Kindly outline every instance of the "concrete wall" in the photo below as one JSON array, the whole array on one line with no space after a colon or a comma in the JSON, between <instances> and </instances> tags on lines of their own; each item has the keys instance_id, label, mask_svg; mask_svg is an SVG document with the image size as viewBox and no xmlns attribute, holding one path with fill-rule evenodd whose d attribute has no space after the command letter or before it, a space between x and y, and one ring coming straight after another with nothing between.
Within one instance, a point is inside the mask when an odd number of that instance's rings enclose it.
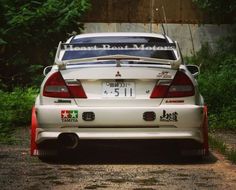
<instances>
[{"instance_id":1,"label":"concrete wall","mask_svg":"<svg viewBox=\"0 0 236 190\"><path fill-rule=\"evenodd\" d=\"M219 25L207 24L203 25L189 24L164 24L164 28L165 27L169 37L179 42L182 52L184 56L190 56L200 49L203 43L208 42L213 48L218 38L226 35L228 30L230 29L230 25ZM153 25L141 23L85 23L84 33L105 32L149 32L151 31L157 33L162 33L162 28L161 24L151 24Z\"/></svg>"}]
</instances>

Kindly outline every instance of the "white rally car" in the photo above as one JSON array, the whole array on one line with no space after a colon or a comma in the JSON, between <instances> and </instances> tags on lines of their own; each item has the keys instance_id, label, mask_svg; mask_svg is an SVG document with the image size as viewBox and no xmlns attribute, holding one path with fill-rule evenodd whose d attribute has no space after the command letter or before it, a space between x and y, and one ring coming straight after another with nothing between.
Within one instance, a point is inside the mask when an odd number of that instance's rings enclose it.
<instances>
[{"instance_id":1,"label":"white rally car","mask_svg":"<svg viewBox=\"0 0 236 190\"><path fill-rule=\"evenodd\" d=\"M168 36L160 34L144 33L98 33L94 34L83 34L72 37L64 43L59 43L53 66L45 69L45 78L41 86L40 93L36 99L35 105L32 111L31 144L31 155L47 155L59 148L72 149L78 147L79 141L88 140L142 140L165 139L183 142L183 148L205 156L208 152L207 111L203 98L199 92L197 83L195 79L199 71L197 66L184 64L177 42L172 41Z\"/></svg>"}]
</instances>

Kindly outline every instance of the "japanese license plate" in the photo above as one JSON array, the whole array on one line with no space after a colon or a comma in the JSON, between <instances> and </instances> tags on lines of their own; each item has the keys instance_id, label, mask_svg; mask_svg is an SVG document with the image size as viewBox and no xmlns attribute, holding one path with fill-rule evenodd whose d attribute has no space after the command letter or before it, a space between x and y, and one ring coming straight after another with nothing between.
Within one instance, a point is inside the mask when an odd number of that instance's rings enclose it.
<instances>
[{"instance_id":1,"label":"japanese license plate","mask_svg":"<svg viewBox=\"0 0 236 190\"><path fill-rule=\"evenodd\" d=\"M104 82L103 85L103 91L102 93L103 97L111 97L124 98L135 97L135 83L133 82Z\"/></svg>"}]
</instances>

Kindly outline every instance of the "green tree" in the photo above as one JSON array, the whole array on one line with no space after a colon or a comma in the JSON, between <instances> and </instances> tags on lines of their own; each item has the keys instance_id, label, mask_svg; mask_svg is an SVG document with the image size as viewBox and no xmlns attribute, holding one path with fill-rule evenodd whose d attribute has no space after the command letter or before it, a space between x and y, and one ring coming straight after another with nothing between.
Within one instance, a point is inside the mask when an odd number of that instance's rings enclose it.
<instances>
[{"instance_id":1,"label":"green tree","mask_svg":"<svg viewBox=\"0 0 236 190\"><path fill-rule=\"evenodd\" d=\"M213 17L213 20L219 23L223 22L227 22L227 20L231 20L232 22L233 18L235 23L235 19L236 7L236 1L234 0L191 0L198 5L198 7L207 12L211 16Z\"/></svg>"},{"instance_id":2,"label":"green tree","mask_svg":"<svg viewBox=\"0 0 236 190\"><path fill-rule=\"evenodd\" d=\"M0 3L0 77L0 88L11 89L15 86L27 86L27 84L37 83L38 76L42 71L41 67L52 64L52 58L55 52L55 48L60 40L67 38L72 31L80 32L83 25L79 23L80 18L90 6L88 0L39 0L41 1L33 0L1 0Z\"/></svg>"}]
</instances>

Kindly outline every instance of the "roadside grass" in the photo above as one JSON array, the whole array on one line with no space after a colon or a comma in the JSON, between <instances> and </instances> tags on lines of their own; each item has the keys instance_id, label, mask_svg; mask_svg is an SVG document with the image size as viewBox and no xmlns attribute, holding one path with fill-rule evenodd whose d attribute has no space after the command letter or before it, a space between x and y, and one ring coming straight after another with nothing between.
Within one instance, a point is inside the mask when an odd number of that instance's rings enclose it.
<instances>
[{"instance_id":1,"label":"roadside grass","mask_svg":"<svg viewBox=\"0 0 236 190\"><path fill-rule=\"evenodd\" d=\"M0 144L6 144L10 145L15 144L16 140L12 134L13 132L8 130L8 131L5 132L7 133L3 133L1 130L0 135Z\"/></svg>"},{"instance_id":2,"label":"roadside grass","mask_svg":"<svg viewBox=\"0 0 236 190\"><path fill-rule=\"evenodd\" d=\"M0 103L1 107L0 114L0 144L14 144L17 139L15 138L13 134L17 128L21 127L19 126L24 126L29 124L31 119L31 110L35 100L35 98L38 92L38 90L34 88L29 88L25 89L19 88L15 88L12 92L8 92L0 91Z\"/></svg>"},{"instance_id":3,"label":"roadside grass","mask_svg":"<svg viewBox=\"0 0 236 190\"><path fill-rule=\"evenodd\" d=\"M0 123L0 144L6 144L10 145L15 144L16 140L13 134L14 134L14 130L11 124L9 123Z\"/></svg>"},{"instance_id":4,"label":"roadside grass","mask_svg":"<svg viewBox=\"0 0 236 190\"><path fill-rule=\"evenodd\" d=\"M211 148L218 151L222 154L226 156L226 158L232 162L234 164L236 164L236 150L228 147L227 146L225 142L221 140L216 138L209 134L209 143Z\"/></svg>"},{"instance_id":5,"label":"roadside grass","mask_svg":"<svg viewBox=\"0 0 236 190\"><path fill-rule=\"evenodd\" d=\"M12 129L8 126L7 125L4 127L0 126L0 144L5 145L21 145L28 144L30 140L29 138L22 140L22 133L30 133L29 127L28 124L26 125L16 126Z\"/></svg>"}]
</instances>

